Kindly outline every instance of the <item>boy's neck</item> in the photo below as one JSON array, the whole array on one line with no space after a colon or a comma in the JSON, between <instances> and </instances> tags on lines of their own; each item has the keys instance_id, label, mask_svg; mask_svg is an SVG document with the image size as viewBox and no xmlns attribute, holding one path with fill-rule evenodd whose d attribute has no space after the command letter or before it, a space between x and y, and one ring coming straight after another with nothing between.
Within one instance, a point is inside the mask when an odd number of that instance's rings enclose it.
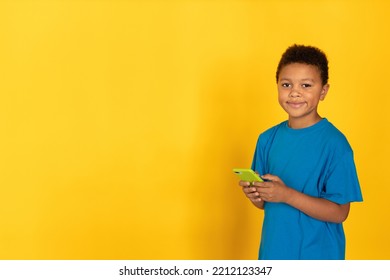
<instances>
[{"instance_id":1,"label":"boy's neck","mask_svg":"<svg viewBox=\"0 0 390 280\"><path fill-rule=\"evenodd\" d=\"M318 114L317 114L311 118L294 118L290 116L288 122L288 126L293 129L300 129L309 127L317 123L322 120L322 117Z\"/></svg>"}]
</instances>

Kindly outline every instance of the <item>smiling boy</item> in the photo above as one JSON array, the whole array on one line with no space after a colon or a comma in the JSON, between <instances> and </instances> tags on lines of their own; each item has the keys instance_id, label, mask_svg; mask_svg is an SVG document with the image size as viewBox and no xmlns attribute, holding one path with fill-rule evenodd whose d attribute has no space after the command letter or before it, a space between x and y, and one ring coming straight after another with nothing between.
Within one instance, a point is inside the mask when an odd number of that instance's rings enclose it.
<instances>
[{"instance_id":1,"label":"smiling boy","mask_svg":"<svg viewBox=\"0 0 390 280\"><path fill-rule=\"evenodd\" d=\"M345 237L342 224L348 216L351 201L363 201L353 156L353 152L345 136L325 118L320 117L317 109L319 102L324 100L329 89L328 78L328 62L325 54L317 48L309 46L293 45L286 50L279 63L276 74L279 104L288 113L288 120L277 125L260 134L257 144L252 165L252 169L261 174L265 182L257 182L251 186L248 182L240 181L239 185L243 187L244 193L255 206L264 210L264 217L259 255L259 259L345 259Z\"/></svg>"}]
</instances>

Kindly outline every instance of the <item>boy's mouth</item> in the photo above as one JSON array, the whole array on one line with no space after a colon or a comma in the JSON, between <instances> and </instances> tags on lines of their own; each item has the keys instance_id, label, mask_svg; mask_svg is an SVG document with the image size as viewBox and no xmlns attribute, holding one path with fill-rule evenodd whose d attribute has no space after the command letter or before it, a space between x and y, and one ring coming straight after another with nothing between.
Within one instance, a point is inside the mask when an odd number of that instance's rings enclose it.
<instances>
[{"instance_id":1,"label":"boy's mouth","mask_svg":"<svg viewBox=\"0 0 390 280\"><path fill-rule=\"evenodd\" d=\"M302 106L306 103L304 102L290 102L288 101L287 103L290 107L298 109L297 108L303 107Z\"/></svg>"}]
</instances>

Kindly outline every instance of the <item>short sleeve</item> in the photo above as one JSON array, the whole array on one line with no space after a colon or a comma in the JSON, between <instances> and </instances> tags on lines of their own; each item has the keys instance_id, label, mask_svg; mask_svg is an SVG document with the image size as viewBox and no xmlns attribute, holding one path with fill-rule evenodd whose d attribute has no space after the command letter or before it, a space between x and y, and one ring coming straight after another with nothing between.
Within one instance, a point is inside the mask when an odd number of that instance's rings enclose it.
<instances>
[{"instance_id":1,"label":"short sleeve","mask_svg":"<svg viewBox=\"0 0 390 280\"><path fill-rule=\"evenodd\" d=\"M263 134L261 134L258 138L256 145L255 152L253 157L252 166L251 164L252 169L262 175L266 174L267 173L264 167L265 159L265 155L264 148L265 144L264 142L265 138Z\"/></svg>"},{"instance_id":2,"label":"short sleeve","mask_svg":"<svg viewBox=\"0 0 390 280\"><path fill-rule=\"evenodd\" d=\"M260 160L258 158L260 153L259 149L260 151L260 135L257 141L255 150L252 163L251 167L252 169L253 170L258 172L260 170L258 170L260 162Z\"/></svg>"},{"instance_id":3,"label":"short sleeve","mask_svg":"<svg viewBox=\"0 0 390 280\"><path fill-rule=\"evenodd\" d=\"M355 165L352 151L348 151L339 159L332 170L330 170L325 183L325 186L321 194L321 197L329 200L339 204L344 204L350 202L359 202L363 201L363 199Z\"/></svg>"}]
</instances>

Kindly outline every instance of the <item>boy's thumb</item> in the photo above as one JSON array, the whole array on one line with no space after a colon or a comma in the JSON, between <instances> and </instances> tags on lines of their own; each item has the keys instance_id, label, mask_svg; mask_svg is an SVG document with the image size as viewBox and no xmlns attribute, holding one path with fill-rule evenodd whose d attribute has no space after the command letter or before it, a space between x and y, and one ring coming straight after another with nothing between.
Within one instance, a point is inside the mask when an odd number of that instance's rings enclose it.
<instances>
[{"instance_id":1,"label":"boy's thumb","mask_svg":"<svg viewBox=\"0 0 390 280\"><path fill-rule=\"evenodd\" d=\"M278 179L278 177L270 174L265 174L267 175L263 175L260 177L268 181L277 181Z\"/></svg>"}]
</instances>

